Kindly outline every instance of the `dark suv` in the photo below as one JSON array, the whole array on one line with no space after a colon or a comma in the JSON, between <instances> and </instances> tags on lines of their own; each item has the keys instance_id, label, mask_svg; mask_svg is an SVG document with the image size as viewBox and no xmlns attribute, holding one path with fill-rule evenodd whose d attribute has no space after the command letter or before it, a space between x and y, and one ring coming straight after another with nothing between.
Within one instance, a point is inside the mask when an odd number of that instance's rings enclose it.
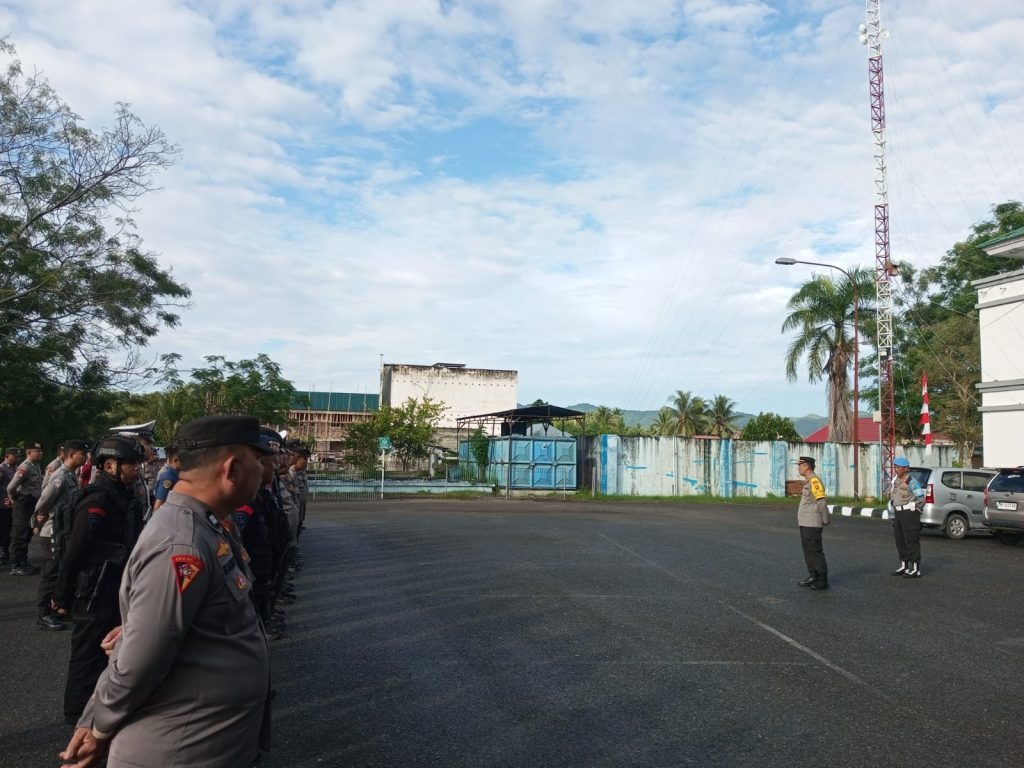
<instances>
[{"instance_id":1,"label":"dark suv","mask_svg":"<svg viewBox=\"0 0 1024 768\"><path fill-rule=\"evenodd\" d=\"M1001 469L990 482L985 492L984 524L1002 543L1015 544L1024 536L1024 466L1010 469Z\"/></svg>"}]
</instances>

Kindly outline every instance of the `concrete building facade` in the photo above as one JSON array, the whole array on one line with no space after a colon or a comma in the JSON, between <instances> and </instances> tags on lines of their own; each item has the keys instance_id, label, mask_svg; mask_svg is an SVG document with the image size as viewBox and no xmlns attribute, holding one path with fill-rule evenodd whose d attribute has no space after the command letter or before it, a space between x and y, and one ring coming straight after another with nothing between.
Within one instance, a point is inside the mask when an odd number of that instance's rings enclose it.
<instances>
[{"instance_id":1,"label":"concrete building facade","mask_svg":"<svg viewBox=\"0 0 1024 768\"><path fill-rule=\"evenodd\" d=\"M982 380L977 386L980 393L985 467L1012 467L1024 464L1024 392L1024 311L1024 269L974 281L978 296ZM1024 231L1019 236L1024 254Z\"/></svg>"},{"instance_id":2,"label":"concrete building facade","mask_svg":"<svg viewBox=\"0 0 1024 768\"><path fill-rule=\"evenodd\" d=\"M517 406L518 388L518 371L470 368L458 363L436 363L432 365L418 365L385 363L381 372L381 403L393 406L400 405L410 398L420 400L426 397L443 403L448 407L438 424L439 430L455 430L457 420L463 417L513 409Z\"/></svg>"}]
</instances>

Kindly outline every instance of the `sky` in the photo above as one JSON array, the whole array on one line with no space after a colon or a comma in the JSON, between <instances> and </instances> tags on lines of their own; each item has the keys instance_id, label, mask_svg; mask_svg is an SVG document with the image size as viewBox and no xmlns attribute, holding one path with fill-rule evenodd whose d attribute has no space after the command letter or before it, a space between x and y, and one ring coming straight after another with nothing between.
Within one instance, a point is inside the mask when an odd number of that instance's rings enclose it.
<instances>
[{"instance_id":1,"label":"sky","mask_svg":"<svg viewBox=\"0 0 1024 768\"><path fill-rule=\"evenodd\" d=\"M145 352L151 358L175 351L187 369L212 354L239 361L266 352L298 389L377 393L380 363L460 362L471 367L518 370L519 400L657 410L680 388L707 397L725 393L745 412L826 413L824 383L788 382L784 371L786 302L813 267L775 265L779 256L851 266L873 267L874 160L868 96L867 49L857 41L865 3L839 0L336 0L32 0L0 0L0 31L14 44L26 70L38 70L93 130L111 124L117 102L127 102L145 124L159 126L182 153L134 213L143 242L194 294L178 328L161 332ZM999 203L1024 197L1024 4L1002 0L882 0L892 254L919 267L934 263Z\"/></svg>"}]
</instances>

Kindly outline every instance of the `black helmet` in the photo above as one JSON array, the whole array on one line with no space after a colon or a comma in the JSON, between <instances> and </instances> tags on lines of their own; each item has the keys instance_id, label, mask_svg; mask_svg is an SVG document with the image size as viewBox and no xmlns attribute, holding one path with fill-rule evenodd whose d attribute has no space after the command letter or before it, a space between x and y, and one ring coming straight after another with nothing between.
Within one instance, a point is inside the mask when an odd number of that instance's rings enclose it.
<instances>
[{"instance_id":1,"label":"black helmet","mask_svg":"<svg viewBox=\"0 0 1024 768\"><path fill-rule=\"evenodd\" d=\"M143 461L144 453L142 447L138 445L135 439L120 435L113 435L102 440L97 444L93 452L93 460L95 464L100 464L107 459L115 459L120 462L130 463Z\"/></svg>"}]
</instances>

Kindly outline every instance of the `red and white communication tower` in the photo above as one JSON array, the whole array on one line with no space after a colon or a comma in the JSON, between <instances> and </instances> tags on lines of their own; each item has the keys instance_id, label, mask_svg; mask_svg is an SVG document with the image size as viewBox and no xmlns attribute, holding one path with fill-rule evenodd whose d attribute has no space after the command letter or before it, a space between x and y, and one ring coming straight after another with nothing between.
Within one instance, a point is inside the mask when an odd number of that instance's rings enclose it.
<instances>
[{"instance_id":1,"label":"red and white communication tower","mask_svg":"<svg viewBox=\"0 0 1024 768\"><path fill-rule=\"evenodd\" d=\"M882 489L886 488L893 474L893 460L895 456L895 414L893 368L893 306L891 279L896 273L890 259L889 218L886 160L886 134L882 42L889 34L881 28L880 11L880 0L866 0L867 23L860 26L860 42L869 47L869 84L872 130L874 139L875 181L874 221L875 225L875 266L877 329L877 347L879 358L879 394L881 418L880 430L882 481Z\"/></svg>"}]
</instances>

